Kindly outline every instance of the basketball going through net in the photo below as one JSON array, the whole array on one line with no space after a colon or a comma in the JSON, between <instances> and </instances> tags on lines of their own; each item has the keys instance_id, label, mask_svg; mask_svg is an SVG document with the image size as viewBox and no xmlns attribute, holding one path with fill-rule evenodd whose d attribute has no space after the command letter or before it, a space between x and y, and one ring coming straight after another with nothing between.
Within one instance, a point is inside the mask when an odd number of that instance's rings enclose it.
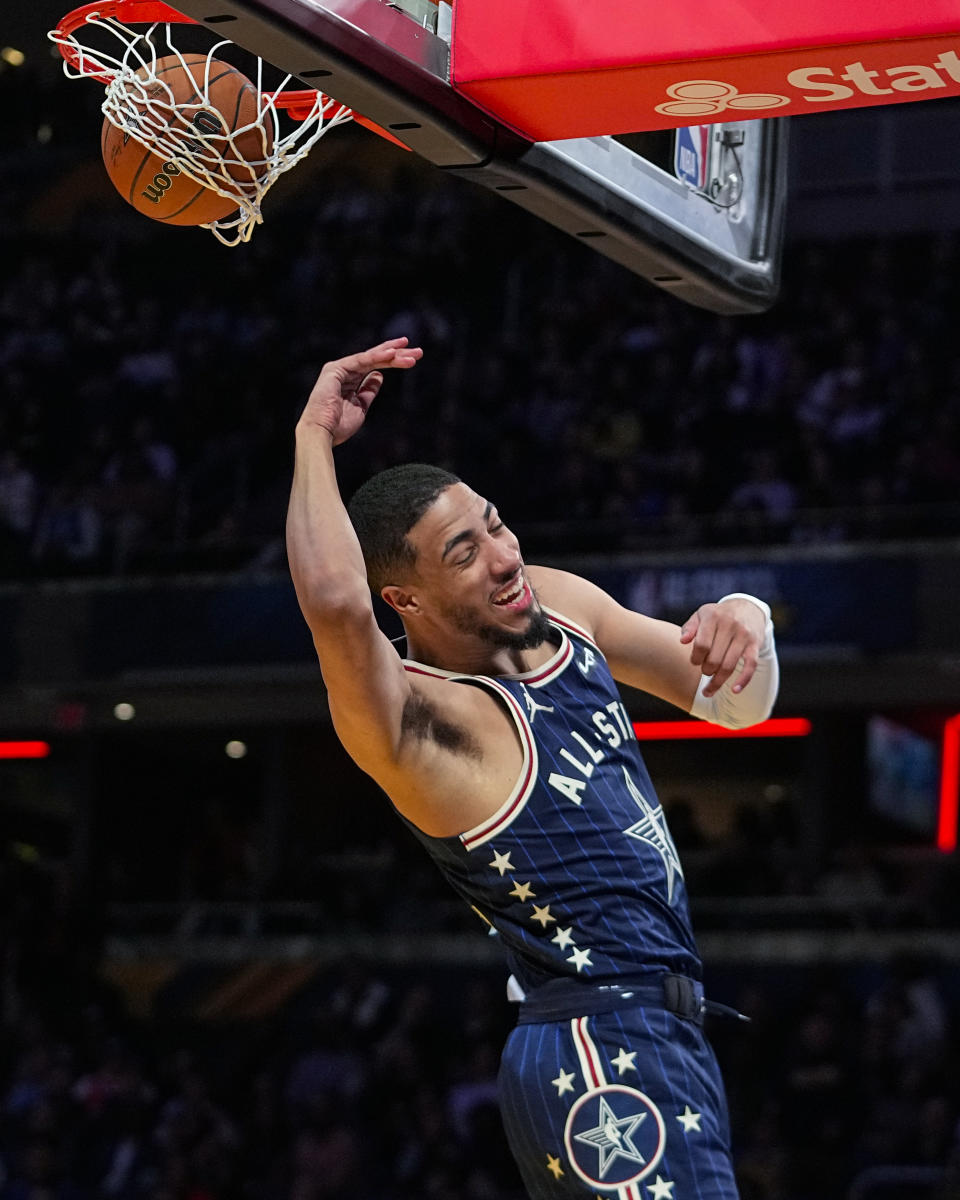
<instances>
[{"instance_id":1,"label":"basketball going through net","mask_svg":"<svg viewBox=\"0 0 960 1200\"><path fill-rule=\"evenodd\" d=\"M277 178L299 162L328 130L356 117L350 108L314 90L285 90L293 76L287 75L276 88L264 89L262 58L251 79L219 56L233 44L221 39L204 54L185 54L173 43L172 28L194 21L165 4L149 0L112 0L87 5L68 14L49 35L62 53L68 78L90 77L106 85L101 146L107 171L118 190L138 211L168 224L203 225L227 246L247 241L261 218L261 201ZM357 121L394 140L390 135L358 117ZM280 113L285 113L292 127L284 133ZM139 33L129 26L142 24L148 27Z\"/></svg>"}]
</instances>

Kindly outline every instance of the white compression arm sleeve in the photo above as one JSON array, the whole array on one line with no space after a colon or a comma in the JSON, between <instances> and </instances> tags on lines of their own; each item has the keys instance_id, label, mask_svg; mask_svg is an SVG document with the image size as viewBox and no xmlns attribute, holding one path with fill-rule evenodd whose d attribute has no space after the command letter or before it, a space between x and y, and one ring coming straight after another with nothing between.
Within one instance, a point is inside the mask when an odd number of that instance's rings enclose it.
<instances>
[{"instance_id":1,"label":"white compression arm sleeve","mask_svg":"<svg viewBox=\"0 0 960 1200\"><path fill-rule=\"evenodd\" d=\"M703 676L690 710L692 716L731 729L746 728L765 720L772 710L779 688L779 669L774 638L774 629L768 605L755 597L742 593L733 593L721 599L746 599L757 605L765 615L766 620L763 640L759 650L756 669L748 685L740 693L733 693L732 686L737 676L736 671L712 697L705 697L702 692L710 683L710 677Z\"/></svg>"}]
</instances>

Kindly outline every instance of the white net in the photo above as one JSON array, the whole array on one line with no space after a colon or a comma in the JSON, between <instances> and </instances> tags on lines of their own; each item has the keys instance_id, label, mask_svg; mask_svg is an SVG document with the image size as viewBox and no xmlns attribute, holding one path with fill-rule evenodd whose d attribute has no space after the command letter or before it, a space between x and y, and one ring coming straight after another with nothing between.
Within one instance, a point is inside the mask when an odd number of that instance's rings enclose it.
<instances>
[{"instance_id":1,"label":"white net","mask_svg":"<svg viewBox=\"0 0 960 1200\"><path fill-rule=\"evenodd\" d=\"M102 111L112 125L161 159L167 169L145 183L144 196L170 186L171 175L182 174L237 204L230 215L204 225L225 245L233 246L249 240L255 227L262 222L261 203L265 194L279 176L301 161L324 132L353 118L351 109L316 91L294 106L284 103L284 90L293 78L290 74L268 92L263 87L263 62L260 58L251 81L257 92L256 116L235 128L210 100L210 83L216 78L220 52L233 44L222 39L204 53L183 53L172 43L170 23L155 22L139 34L115 18L88 11L83 25L73 33L54 29L48 36L60 47L68 78L92 77L107 85ZM178 101L169 82L178 66L194 78L196 89L189 102ZM81 31L87 37L96 30L109 50L85 46L76 35ZM288 107L297 119L285 115L281 123L281 112Z\"/></svg>"}]
</instances>

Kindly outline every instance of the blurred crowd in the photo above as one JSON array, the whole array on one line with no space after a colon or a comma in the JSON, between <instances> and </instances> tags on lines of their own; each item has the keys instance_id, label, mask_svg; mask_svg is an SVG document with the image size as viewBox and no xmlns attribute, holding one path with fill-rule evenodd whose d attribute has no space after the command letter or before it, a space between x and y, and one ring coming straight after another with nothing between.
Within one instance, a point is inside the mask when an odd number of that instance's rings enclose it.
<instances>
[{"instance_id":1,"label":"blurred crowd","mask_svg":"<svg viewBox=\"0 0 960 1200\"><path fill-rule=\"evenodd\" d=\"M0 210L0 375L0 569L6 578L276 566L296 417L322 361L398 333L424 345L427 357L411 376L390 382L365 433L339 456L345 491L379 467L408 458L437 462L473 479L536 544L584 549L955 535L960 527L960 366L952 344L959 306L952 283L960 255L955 236L788 246L782 298L768 314L726 319L685 306L494 196L421 165L359 130L334 130L283 195L266 197L265 222L248 245L228 251L203 230L163 229L130 209L111 190L96 156L95 86L58 80L41 91L39 112L28 110L9 71L0 81L12 118L0 137L0 156L10 165ZM54 106L47 144L35 141L45 104Z\"/></svg>"},{"instance_id":2,"label":"blurred crowd","mask_svg":"<svg viewBox=\"0 0 960 1200\"><path fill-rule=\"evenodd\" d=\"M186 1001L134 1017L118 991L97 974L96 929L87 922L87 936L64 937L65 883L12 856L3 864L3 1038L0 1053L0 1200L453 1200L524 1200L496 1110L496 1072L500 1047L513 1019L500 970L432 967L389 968L355 960L313 965L314 985L305 1001L244 1022L197 1018ZM960 1194L960 1093L956 1068L960 971L914 953L869 966L707 968L710 993L733 1003L752 1019L749 1025L717 1018L709 1028L726 1076L742 1200L844 1200L848 1197L953 1200ZM214 976L225 969L212 963L191 968ZM874 1171L876 1191L864 1187Z\"/></svg>"},{"instance_id":3,"label":"blurred crowd","mask_svg":"<svg viewBox=\"0 0 960 1200\"><path fill-rule=\"evenodd\" d=\"M5 1200L351 1200L522 1200L496 1109L493 1078L496 1053L508 1025L505 1005L491 1002L490 981L383 979L346 964L327 971L322 999L311 1011L245 1026L131 1020L116 993L94 975L71 971L70 954L46 960L47 979L21 971L25 991L20 1004L8 964L3 1046L0 1056L0 1196Z\"/></svg>"}]
</instances>

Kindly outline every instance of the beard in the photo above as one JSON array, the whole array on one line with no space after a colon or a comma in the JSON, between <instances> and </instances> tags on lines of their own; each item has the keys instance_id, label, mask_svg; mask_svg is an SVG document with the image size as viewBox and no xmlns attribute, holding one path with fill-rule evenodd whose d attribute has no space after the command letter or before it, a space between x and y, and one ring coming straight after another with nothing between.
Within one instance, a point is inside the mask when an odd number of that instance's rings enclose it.
<instances>
[{"instance_id":1,"label":"beard","mask_svg":"<svg viewBox=\"0 0 960 1200\"><path fill-rule=\"evenodd\" d=\"M551 624L534 596L534 606L529 616L529 623L526 630L516 632L508 631L493 625L477 624L475 612L467 608L455 606L447 610L446 614L460 632L477 637L498 648L516 650L528 650L537 648L547 640L551 632Z\"/></svg>"}]
</instances>

